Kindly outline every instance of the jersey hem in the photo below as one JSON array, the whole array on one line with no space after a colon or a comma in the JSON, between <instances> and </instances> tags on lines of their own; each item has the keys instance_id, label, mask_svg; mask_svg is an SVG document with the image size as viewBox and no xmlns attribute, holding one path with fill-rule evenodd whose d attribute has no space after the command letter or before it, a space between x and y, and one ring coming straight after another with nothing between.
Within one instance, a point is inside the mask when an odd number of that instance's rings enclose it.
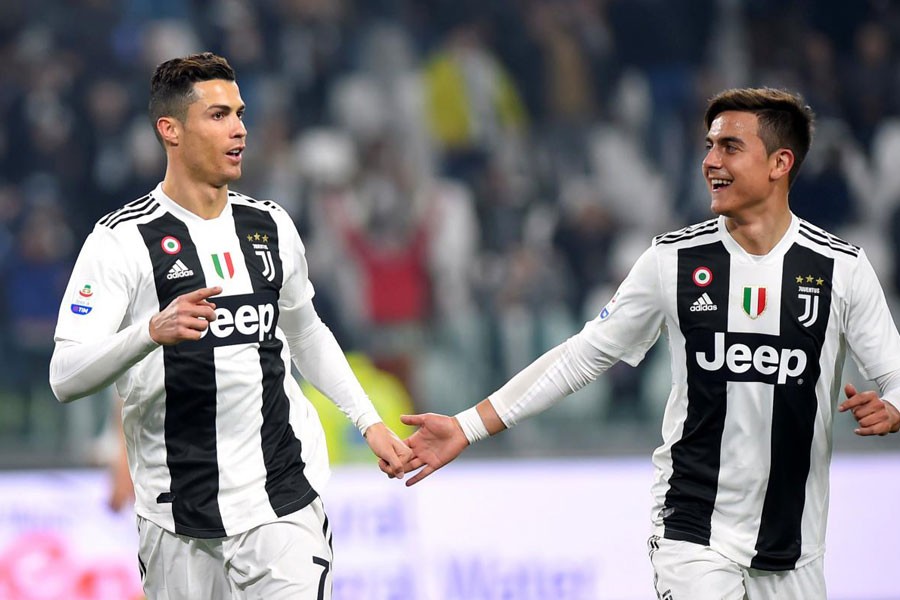
<instances>
[{"instance_id":1,"label":"jersey hem","mask_svg":"<svg viewBox=\"0 0 900 600\"><path fill-rule=\"evenodd\" d=\"M659 527L654 529L654 535L673 541L679 541L696 544L710 548L742 568L768 572L784 572L798 569L823 556L825 551L824 547L819 547L810 552L803 552L791 565L764 567L752 565L756 556L751 557L749 563L737 559L719 547L712 545L709 540L701 536L680 530L672 530L671 528Z\"/></svg>"},{"instance_id":2,"label":"jersey hem","mask_svg":"<svg viewBox=\"0 0 900 600\"><path fill-rule=\"evenodd\" d=\"M276 508L272 508L273 513L264 517L251 520L233 527L224 527L224 534L222 529L206 529L194 528L170 521L171 513L156 513L135 507L137 516L145 519L171 533L197 539L219 539L242 534L252 529L275 521L287 515L301 510L313 502L319 495L315 489L311 489L298 499Z\"/></svg>"}]
</instances>

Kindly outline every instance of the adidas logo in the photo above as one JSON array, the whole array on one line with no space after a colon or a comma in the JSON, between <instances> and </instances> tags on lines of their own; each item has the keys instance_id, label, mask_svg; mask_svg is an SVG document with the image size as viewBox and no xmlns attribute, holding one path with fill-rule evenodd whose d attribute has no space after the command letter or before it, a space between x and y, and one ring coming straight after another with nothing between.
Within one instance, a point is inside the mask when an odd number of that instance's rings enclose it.
<instances>
[{"instance_id":1,"label":"adidas logo","mask_svg":"<svg viewBox=\"0 0 900 600\"><path fill-rule=\"evenodd\" d=\"M168 280L178 279L192 276L194 275L194 271L190 269L183 263L181 259L178 259L169 270L166 276Z\"/></svg>"},{"instance_id":2,"label":"adidas logo","mask_svg":"<svg viewBox=\"0 0 900 600\"><path fill-rule=\"evenodd\" d=\"M694 312L717 311L717 306L708 295L708 293L703 293L690 307L690 311Z\"/></svg>"}]
</instances>

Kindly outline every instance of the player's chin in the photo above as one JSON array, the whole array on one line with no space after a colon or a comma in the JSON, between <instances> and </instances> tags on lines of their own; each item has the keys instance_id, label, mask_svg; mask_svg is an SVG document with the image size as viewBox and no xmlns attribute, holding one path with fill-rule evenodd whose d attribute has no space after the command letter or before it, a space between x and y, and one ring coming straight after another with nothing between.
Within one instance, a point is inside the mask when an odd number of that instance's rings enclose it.
<instances>
[{"instance_id":1,"label":"player's chin","mask_svg":"<svg viewBox=\"0 0 900 600\"><path fill-rule=\"evenodd\" d=\"M216 179L216 187L222 187L240 179L242 174L241 168L239 167L231 167L221 171Z\"/></svg>"},{"instance_id":2,"label":"player's chin","mask_svg":"<svg viewBox=\"0 0 900 600\"><path fill-rule=\"evenodd\" d=\"M733 207L719 198L714 194L713 194L710 205L710 209L713 214L727 217L731 216L732 210Z\"/></svg>"}]
</instances>

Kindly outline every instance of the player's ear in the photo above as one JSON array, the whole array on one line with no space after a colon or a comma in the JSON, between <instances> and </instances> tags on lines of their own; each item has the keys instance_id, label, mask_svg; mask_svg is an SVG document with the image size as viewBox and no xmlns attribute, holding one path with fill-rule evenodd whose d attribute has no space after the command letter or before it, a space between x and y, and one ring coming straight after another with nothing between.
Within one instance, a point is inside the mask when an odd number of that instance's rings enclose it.
<instances>
[{"instance_id":1,"label":"player's ear","mask_svg":"<svg viewBox=\"0 0 900 600\"><path fill-rule=\"evenodd\" d=\"M789 176L791 170L795 161L794 153L789 148L780 148L773 153L770 158L770 178L774 181Z\"/></svg>"},{"instance_id":2,"label":"player's ear","mask_svg":"<svg viewBox=\"0 0 900 600\"><path fill-rule=\"evenodd\" d=\"M163 116L158 119L155 125L158 133L165 144L176 146L178 145L181 131L180 122L173 117Z\"/></svg>"}]
</instances>

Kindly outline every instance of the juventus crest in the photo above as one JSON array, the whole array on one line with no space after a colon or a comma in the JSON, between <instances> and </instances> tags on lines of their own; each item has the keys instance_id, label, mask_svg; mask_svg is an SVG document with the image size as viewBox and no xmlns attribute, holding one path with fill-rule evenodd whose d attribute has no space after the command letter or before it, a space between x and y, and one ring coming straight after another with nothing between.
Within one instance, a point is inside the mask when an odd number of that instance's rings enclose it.
<instances>
[{"instance_id":1,"label":"juventus crest","mask_svg":"<svg viewBox=\"0 0 900 600\"><path fill-rule=\"evenodd\" d=\"M262 234L256 233L247 235L247 240L251 242L254 250L254 254L259 257L262 262L262 275L270 282L274 280L275 276L275 267L271 251L268 246L269 238L267 234Z\"/></svg>"},{"instance_id":2,"label":"juventus crest","mask_svg":"<svg viewBox=\"0 0 900 600\"><path fill-rule=\"evenodd\" d=\"M799 319L801 325L808 328L818 320L821 288L825 281L820 277L813 277L811 274L806 276L797 276L795 280L798 285L798 297L803 303L803 311Z\"/></svg>"}]
</instances>

